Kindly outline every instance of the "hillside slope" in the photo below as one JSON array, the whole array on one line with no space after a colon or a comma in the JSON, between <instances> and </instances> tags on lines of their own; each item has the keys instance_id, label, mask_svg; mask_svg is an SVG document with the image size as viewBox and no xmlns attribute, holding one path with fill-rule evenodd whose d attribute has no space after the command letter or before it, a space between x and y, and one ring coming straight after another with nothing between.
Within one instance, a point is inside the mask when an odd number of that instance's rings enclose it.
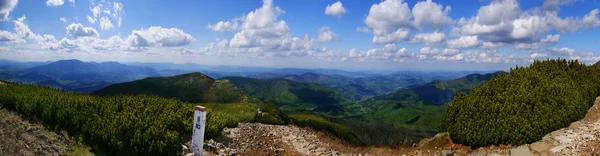
<instances>
[{"instance_id":1,"label":"hillside slope","mask_svg":"<svg viewBox=\"0 0 600 156\"><path fill-rule=\"evenodd\" d=\"M275 79L263 80L241 77L226 77L221 80L227 80L245 92L253 95L265 102L272 103L280 107L281 109L290 111L295 110L311 110L315 112L334 116L347 115L352 114L353 108L355 104L349 100L342 97L341 95L331 88L314 83L304 83L281 79Z\"/></svg>"},{"instance_id":2,"label":"hillside slope","mask_svg":"<svg viewBox=\"0 0 600 156\"><path fill-rule=\"evenodd\" d=\"M397 125L403 125L413 128L417 128L425 130L435 130L439 124L443 113L447 106L447 104L453 100L456 91L460 91L468 93L471 87L479 85L490 79L494 75L500 74L499 72L487 74L472 74L453 80L437 80L420 85L416 85L410 86L406 89L400 90L386 95L378 96L360 102L360 105L367 109L365 116L372 119L380 120Z\"/></svg>"},{"instance_id":3,"label":"hillside slope","mask_svg":"<svg viewBox=\"0 0 600 156\"><path fill-rule=\"evenodd\" d=\"M92 92L95 95L135 95L142 94L153 95L168 98L176 98L186 102L203 103L211 102L224 103L234 102L242 100L246 96L227 80L216 80L201 73L195 72L196 73L191 73L167 77L157 77L116 84L111 85L102 89Z\"/></svg>"}]
</instances>

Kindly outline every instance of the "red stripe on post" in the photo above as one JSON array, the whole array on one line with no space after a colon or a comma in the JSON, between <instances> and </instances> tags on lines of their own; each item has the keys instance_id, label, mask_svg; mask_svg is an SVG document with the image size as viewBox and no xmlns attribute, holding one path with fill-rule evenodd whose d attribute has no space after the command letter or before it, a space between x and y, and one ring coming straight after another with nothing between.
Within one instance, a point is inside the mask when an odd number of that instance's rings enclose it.
<instances>
[{"instance_id":1,"label":"red stripe on post","mask_svg":"<svg viewBox=\"0 0 600 156\"><path fill-rule=\"evenodd\" d=\"M196 105L195 110L200 110L198 111L205 112L206 110L206 108L202 106L197 106Z\"/></svg>"}]
</instances>

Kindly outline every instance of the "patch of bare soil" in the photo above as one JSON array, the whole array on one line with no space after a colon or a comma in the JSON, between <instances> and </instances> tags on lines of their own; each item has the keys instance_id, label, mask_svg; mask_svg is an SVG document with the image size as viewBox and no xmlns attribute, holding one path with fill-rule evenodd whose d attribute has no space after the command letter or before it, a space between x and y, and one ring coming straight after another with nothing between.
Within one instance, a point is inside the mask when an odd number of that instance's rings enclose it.
<instances>
[{"instance_id":1,"label":"patch of bare soil","mask_svg":"<svg viewBox=\"0 0 600 156\"><path fill-rule=\"evenodd\" d=\"M44 129L42 125L38 124L34 124L22 119L21 117L5 109L0 107L0 155L22 155L26 156L33 155L62 155L73 154L78 155L82 154L84 155L89 152L82 151L74 139L69 138L66 132L58 134ZM77 152L79 153L72 153Z\"/></svg>"}]
</instances>

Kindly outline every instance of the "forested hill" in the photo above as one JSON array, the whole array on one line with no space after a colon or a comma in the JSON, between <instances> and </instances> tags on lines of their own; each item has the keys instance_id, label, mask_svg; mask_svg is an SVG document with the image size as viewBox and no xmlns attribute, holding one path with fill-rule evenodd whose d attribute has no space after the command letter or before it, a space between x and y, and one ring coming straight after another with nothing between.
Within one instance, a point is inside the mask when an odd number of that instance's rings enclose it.
<instances>
[{"instance_id":1,"label":"forested hill","mask_svg":"<svg viewBox=\"0 0 600 156\"><path fill-rule=\"evenodd\" d=\"M334 90L328 87L313 83L304 83L283 79L274 79L264 80L241 77L226 77L221 80L228 80L240 89L259 98L262 101L275 104L284 110L292 111L293 110L311 110L318 113L334 116L350 115L355 108L356 104L350 100L346 99Z\"/></svg>"},{"instance_id":2,"label":"forested hill","mask_svg":"<svg viewBox=\"0 0 600 156\"><path fill-rule=\"evenodd\" d=\"M427 130L433 130L437 128L440 122L443 113L448 103L454 99L455 92L459 91L468 93L471 88L482 84L490 79L493 75L497 75L505 72L497 72L488 74L472 74L453 80L437 80L420 85L416 85L410 86L406 89L400 90L386 95L378 96L359 102L365 109L365 116L372 119L378 120L382 120L389 123Z\"/></svg>"},{"instance_id":3,"label":"forested hill","mask_svg":"<svg viewBox=\"0 0 600 156\"><path fill-rule=\"evenodd\" d=\"M216 80L201 73L195 72L196 73L191 73L167 77L163 77L145 78L145 79L111 85L102 89L92 92L92 94L99 95L136 95L141 94L154 95L169 98L176 98L188 102L192 102L203 103L210 102L225 103L234 102L246 99L245 94L240 91L232 84L227 80Z\"/></svg>"}]
</instances>

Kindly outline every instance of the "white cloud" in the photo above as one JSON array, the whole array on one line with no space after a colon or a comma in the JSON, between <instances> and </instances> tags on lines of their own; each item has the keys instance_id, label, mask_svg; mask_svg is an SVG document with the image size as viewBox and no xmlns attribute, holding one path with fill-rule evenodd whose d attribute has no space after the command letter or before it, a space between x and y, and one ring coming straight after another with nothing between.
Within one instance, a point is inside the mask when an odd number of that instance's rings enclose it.
<instances>
[{"instance_id":1,"label":"white cloud","mask_svg":"<svg viewBox=\"0 0 600 156\"><path fill-rule=\"evenodd\" d=\"M547 58L548 55L543 53L534 53L530 55L530 58L533 59L538 59Z\"/></svg>"},{"instance_id":2,"label":"white cloud","mask_svg":"<svg viewBox=\"0 0 600 156\"><path fill-rule=\"evenodd\" d=\"M66 23L67 21L65 17L61 17L59 20L62 22Z\"/></svg>"},{"instance_id":3,"label":"white cloud","mask_svg":"<svg viewBox=\"0 0 600 156\"><path fill-rule=\"evenodd\" d=\"M46 3L47 6L62 6L64 4L64 0L47 0Z\"/></svg>"},{"instance_id":4,"label":"white cloud","mask_svg":"<svg viewBox=\"0 0 600 156\"><path fill-rule=\"evenodd\" d=\"M108 17L101 17L99 23L100 23L100 27L102 30L106 30L114 28L114 27L111 21Z\"/></svg>"},{"instance_id":5,"label":"white cloud","mask_svg":"<svg viewBox=\"0 0 600 156\"><path fill-rule=\"evenodd\" d=\"M357 32L368 33L372 31L367 27L357 27L356 30Z\"/></svg>"},{"instance_id":6,"label":"white cloud","mask_svg":"<svg viewBox=\"0 0 600 156\"><path fill-rule=\"evenodd\" d=\"M235 20L227 21L219 21L217 24L211 25L210 24L206 27L211 30L220 32L227 31L233 31L238 30L238 19L233 19Z\"/></svg>"},{"instance_id":7,"label":"white cloud","mask_svg":"<svg viewBox=\"0 0 600 156\"><path fill-rule=\"evenodd\" d=\"M546 52L551 54L555 56L570 56L576 53L575 49L569 48L549 48L551 49L547 49Z\"/></svg>"},{"instance_id":8,"label":"white cloud","mask_svg":"<svg viewBox=\"0 0 600 156\"><path fill-rule=\"evenodd\" d=\"M87 18L89 23L94 24L96 23L97 19L92 17L88 15Z\"/></svg>"},{"instance_id":9,"label":"white cloud","mask_svg":"<svg viewBox=\"0 0 600 156\"><path fill-rule=\"evenodd\" d=\"M26 41L22 38L16 34L11 32L0 30L0 43L6 42L7 43L25 43Z\"/></svg>"},{"instance_id":10,"label":"white cloud","mask_svg":"<svg viewBox=\"0 0 600 156\"><path fill-rule=\"evenodd\" d=\"M439 44L445 40L445 34L442 32L433 32L431 33L424 33L418 34L412 37L409 42L412 43L420 43L426 45L434 45Z\"/></svg>"},{"instance_id":11,"label":"white cloud","mask_svg":"<svg viewBox=\"0 0 600 156\"><path fill-rule=\"evenodd\" d=\"M594 9L582 17L566 17L564 18L558 17L558 9L549 10L547 9L542 10L534 8L528 11L522 11L516 1L512 0L506 0L502 1L492 1L489 5L481 7L476 15L468 19L462 18L456 22L458 26L452 29L452 34L459 36L477 36L478 40L484 43L484 48L488 48L492 47L496 48L508 45L513 45L518 49L528 50L541 48L546 46L555 44L559 39L560 35L551 35L550 32L557 31L563 33L568 33L600 27L600 20L597 15L600 11L599 9ZM547 0L544 5L550 6L550 4L563 5L569 4L573 2Z\"/></svg>"},{"instance_id":12,"label":"white cloud","mask_svg":"<svg viewBox=\"0 0 600 156\"><path fill-rule=\"evenodd\" d=\"M128 36L127 43L134 47L145 47L156 46L169 47L184 46L190 43L196 39L189 34L186 33L179 29L175 28L163 28L159 26L153 26L147 29L133 30L131 35Z\"/></svg>"},{"instance_id":13,"label":"white cloud","mask_svg":"<svg viewBox=\"0 0 600 156\"><path fill-rule=\"evenodd\" d=\"M101 29L105 30L114 28L116 26L112 23L115 23L117 27L121 26L123 20L123 16L125 15L124 9L124 5L122 3L118 2L108 2L103 0L101 3L95 5L92 0L92 2L90 8L90 10L92 14L92 16L88 15L87 18L90 23L94 24L98 22ZM106 14L104 15L106 16L101 16L102 13Z\"/></svg>"},{"instance_id":14,"label":"white cloud","mask_svg":"<svg viewBox=\"0 0 600 156\"><path fill-rule=\"evenodd\" d=\"M123 17L125 13L124 12L124 5L122 3L118 2L114 2L113 5L113 10L111 15L112 19L116 21L117 22L117 26L119 27L121 26Z\"/></svg>"},{"instance_id":15,"label":"white cloud","mask_svg":"<svg viewBox=\"0 0 600 156\"><path fill-rule=\"evenodd\" d=\"M452 7L448 6L447 6L443 10L443 6L439 4L432 2L432 0L428 0L426 1L421 1L414 5L413 10L412 8L412 13L414 17L414 22L418 25L423 24L430 27L435 28L441 28L446 25L452 24L452 20L448 15Z\"/></svg>"},{"instance_id":16,"label":"white cloud","mask_svg":"<svg viewBox=\"0 0 600 156\"><path fill-rule=\"evenodd\" d=\"M66 31L68 35L74 38L85 37L98 37L99 35L99 34L94 28L90 27L84 27L82 24L78 23L73 23L66 27Z\"/></svg>"},{"instance_id":17,"label":"white cloud","mask_svg":"<svg viewBox=\"0 0 600 156\"><path fill-rule=\"evenodd\" d=\"M335 16L339 18L340 18L347 12L346 7L345 9L340 1L339 1L327 6L325 10L325 14L328 15Z\"/></svg>"},{"instance_id":18,"label":"white cloud","mask_svg":"<svg viewBox=\"0 0 600 156\"><path fill-rule=\"evenodd\" d=\"M413 27L411 20L412 15L407 3L404 3L403 0L386 0L380 3L372 5L366 18L364 22L371 28L373 28L374 33L377 35L381 35L389 33L399 29L400 28L404 28Z\"/></svg>"},{"instance_id":19,"label":"white cloud","mask_svg":"<svg viewBox=\"0 0 600 156\"><path fill-rule=\"evenodd\" d=\"M548 45L553 45L557 43L560 39L560 34L555 34L557 35L547 35L546 38L541 39L537 42L529 43L516 43L515 48L515 49L526 50L539 49Z\"/></svg>"},{"instance_id":20,"label":"white cloud","mask_svg":"<svg viewBox=\"0 0 600 156\"><path fill-rule=\"evenodd\" d=\"M560 6L564 5L568 5L580 0L545 0L542 5L542 7L544 10L551 11L558 11L560 10Z\"/></svg>"},{"instance_id":21,"label":"white cloud","mask_svg":"<svg viewBox=\"0 0 600 156\"><path fill-rule=\"evenodd\" d=\"M447 42L448 47L453 48L469 48L477 46L481 44L477 36L461 36L461 37Z\"/></svg>"},{"instance_id":22,"label":"white cloud","mask_svg":"<svg viewBox=\"0 0 600 156\"><path fill-rule=\"evenodd\" d=\"M338 35L331 31L330 27L322 27L317 30L318 34L318 40L320 41L324 41L324 42L336 40L338 39Z\"/></svg>"},{"instance_id":23,"label":"white cloud","mask_svg":"<svg viewBox=\"0 0 600 156\"><path fill-rule=\"evenodd\" d=\"M409 33L410 31L406 29L398 29L398 30L390 34L375 35L373 38L372 43L379 44L386 44L395 42L407 39L409 37Z\"/></svg>"},{"instance_id":24,"label":"white cloud","mask_svg":"<svg viewBox=\"0 0 600 156\"><path fill-rule=\"evenodd\" d=\"M94 17L98 17L100 15L101 11L101 5L97 6L92 7L94 8L90 8L90 10L92 13Z\"/></svg>"},{"instance_id":25,"label":"white cloud","mask_svg":"<svg viewBox=\"0 0 600 156\"><path fill-rule=\"evenodd\" d=\"M5 21L9 20L9 15L11 11L15 8L18 3L18 0L0 0L1 4L0 2L0 21Z\"/></svg>"},{"instance_id":26,"label":"white cloud","mask_svg":"<svg viewBox=\"0 0 600 156\"><path fill-rule=\"evenodd\" d=\"M497 1L494 1L489 5L481 7L478 11L477 16L478 16L477 21L478 24L487 25L494 25L514 19L518 16L520 12L520 8L518 2L515 1L517 0L501 0Z\"/></svg>"}]
</instances>

